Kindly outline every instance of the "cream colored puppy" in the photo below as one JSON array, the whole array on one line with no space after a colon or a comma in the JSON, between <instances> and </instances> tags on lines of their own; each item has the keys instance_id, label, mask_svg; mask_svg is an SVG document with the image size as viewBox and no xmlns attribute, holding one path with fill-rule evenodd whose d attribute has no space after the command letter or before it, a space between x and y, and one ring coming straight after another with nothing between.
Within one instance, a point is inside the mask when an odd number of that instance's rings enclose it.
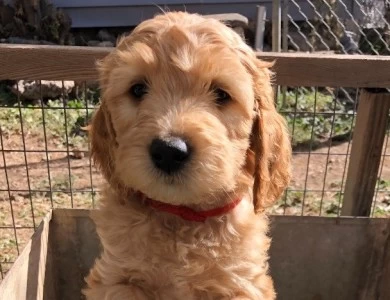
<instances>
[{"instance_id":1,"label":"cream colored puppy","mask_svg":"<svg viewBox=\"0 0 390 300\"><path fill-rule=\"evenodd\" d=\"M217 21L186 13L172 12L141 23L131 34L120 41L116 49L100 63L101 86L103 94L101 105L92 121L92 155L108 182L99 210L93 216L103 248L102 252L86 280L88 287L83 291L88 299L275 299L275 294L267 263L270 240L267 236L268 222L264 210L280 196L289 181L291 150L284 120L275 110L270 79L269 64L259 61L253 52L234 31Z\"/></svg>"}]
</instances>

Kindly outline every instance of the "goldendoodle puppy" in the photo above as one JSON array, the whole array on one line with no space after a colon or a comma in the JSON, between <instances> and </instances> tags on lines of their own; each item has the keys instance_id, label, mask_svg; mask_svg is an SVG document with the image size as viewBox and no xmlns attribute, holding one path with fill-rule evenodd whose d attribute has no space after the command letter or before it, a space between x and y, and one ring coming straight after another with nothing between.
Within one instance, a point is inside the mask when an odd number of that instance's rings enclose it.
<instances>
[{"instance_id":1,"label":"goldendoodle puppy","mask_svg":"<svg viewBox=\"0 0 390 300\"><path fill-rule=\"evenodd\" d=\"M120 41L116 49L100 63L102 102L93 119L91 133L92 155L108 182L101 203L101 208L93 214L103 249L86 280L88 285L84 292L88 299L275 299L275 294L267 263L270 240L267 236L268 222L264 210L278 198L289 181L291 150L284 120L275 110L269 64L258 60L253 52L235 32L216 20L179 12L161 15L140 24L131 34Z\"/></svg>"}]
</instances>

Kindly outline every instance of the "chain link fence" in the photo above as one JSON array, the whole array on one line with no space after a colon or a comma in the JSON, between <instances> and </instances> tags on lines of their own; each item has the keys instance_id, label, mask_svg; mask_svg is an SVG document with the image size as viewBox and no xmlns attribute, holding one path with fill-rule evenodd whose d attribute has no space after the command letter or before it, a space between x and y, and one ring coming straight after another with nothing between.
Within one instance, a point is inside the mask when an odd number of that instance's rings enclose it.
<instances>
[{"instance_id":1,"label":"chain link fence","mask_svg":"<svg viewBox=\"0 0 390 300\"><path fill-rule=\"evenodd\" d=\"M309 0L305 1L289 0L284 0L282 12L282 22L286 23L281 31L283 36L282 41L284 41L283 48L284 51L314 52L326 52L342 54L360 54L383 55L390 55L390 0Z\"/></svg>"}]
</instances>

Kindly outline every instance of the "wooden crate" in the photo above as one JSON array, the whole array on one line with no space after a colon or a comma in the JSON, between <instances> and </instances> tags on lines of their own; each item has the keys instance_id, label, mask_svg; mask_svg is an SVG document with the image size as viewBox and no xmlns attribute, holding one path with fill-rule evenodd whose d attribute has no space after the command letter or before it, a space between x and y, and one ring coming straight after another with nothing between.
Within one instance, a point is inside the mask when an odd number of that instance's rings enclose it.
<instances>
[{"instance_id":1,"label":"wooden crate","mask_svg":"<svg viewBox=\"0 0 390 300\"><path fill-rule=\"evenodd\" d=\"M270 265L279 299L294 300L299 299L325 300L390 299L390 219L305 217L283 216L276 216L271 219L271 233L273 237ZM87 210L61 210L52 211L44 220L0 286L0 299L14 300L33 299L82 299L80 291L84 284L83 279L100 250L99 241Z\"/></svg>"}]
</instances>

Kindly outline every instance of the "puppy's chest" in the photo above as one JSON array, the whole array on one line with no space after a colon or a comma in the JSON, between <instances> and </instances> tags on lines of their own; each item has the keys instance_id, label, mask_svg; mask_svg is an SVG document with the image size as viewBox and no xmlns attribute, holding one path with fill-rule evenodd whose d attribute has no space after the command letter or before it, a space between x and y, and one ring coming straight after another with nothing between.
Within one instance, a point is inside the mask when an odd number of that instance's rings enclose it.
<instances>
[{"instance_id":1,"label":"puppy's chest","mask_svg":"<svg viewBox=\"0 0 390 300\"><path fill-rule=\"evenodd\" d=\"M133 266L135 269L142 268L143 272L148 274L161 294L165 294L174 290L176 297L178 292L186 295L193 294L192 290L197 289L198 284L202 285L206 281L222 277L230 276L232 269L237 263L237 249L233 248L234 243L225 242L220 239L215 234L209 233L201 233L190 230L173 231L161 229L149 231L149 236L145 238L143 253L143 259Z\"/></svg>"},{"instance_id":2,"label":"puppy's chest","mask_svg":"<svg viewBox=\"0 0 390 300\"><path fill-rule=\"evenodd\" d=\"M178 265L183 267L189 264L194 260L200 263L208 263L209 260L215 262L225 257L230 257L232 253L236 250L237 243L227 241L228 237L223 238L211 231L201 232L190 229L183 229L175 230L157 227L149 230L143 238L142 243L146 249L143 249L145 255L145 259L149 260L151 264L174 265ZM137 243L136 239L133 243Z\"/></svg>"},{"instance_id":3,"label":"puppy's chest","mask_svg":"<svg viewBox=\"0 0 390 300\"><path fill-rule=\"evenodd\" d=\"M200 232L198 230L186 229L173 230L159 227L154 227L144 231L143 237L132 233L132 246L128 250L128 255L138 258L132 261L132 268L141 269L145 272L152 274L162 281L176 281L184 278L200 276L209 270L213 270L214 273L217 268L221 273L235 263L236 258L235 254L240 252L238 248L239 243L228 241L226 235L223 240L220 235L216 234L212 231ZM138 233L137 227L132 230Z\"/></svg>"},{"instance_id":4,"label":"puppy's chest","mask_svg":"<svg viewBox=\"0 0 390 300\"><path fill-rule=\"evenodd\" d=\"M164 295L163 299L185 299L192 300L187 295L196 295L195 299L206 299L203 294L206 290L208 294L217 295L223 294L225 289L240 289L237 279L247 273L262 272L262 262L265 258L258 249L262 249L260 241L264 239L261 235L256 238L238 233L231 225L223 227L201 225L193 226L168 228L160 223L149 222L115 222L115 226L109 229L102 223L99 227L103 245L110 253L106 261L115 260L114 265L121 270L117 273L121 274L120 281L127 280L131 282L136 282L147 290L151 290L160 295ZM224 285L215 284L216 280ZM247 251L253 248L257 251ZM250 242L251 247L247 249Z\"/></svg>"}]
</instances>

